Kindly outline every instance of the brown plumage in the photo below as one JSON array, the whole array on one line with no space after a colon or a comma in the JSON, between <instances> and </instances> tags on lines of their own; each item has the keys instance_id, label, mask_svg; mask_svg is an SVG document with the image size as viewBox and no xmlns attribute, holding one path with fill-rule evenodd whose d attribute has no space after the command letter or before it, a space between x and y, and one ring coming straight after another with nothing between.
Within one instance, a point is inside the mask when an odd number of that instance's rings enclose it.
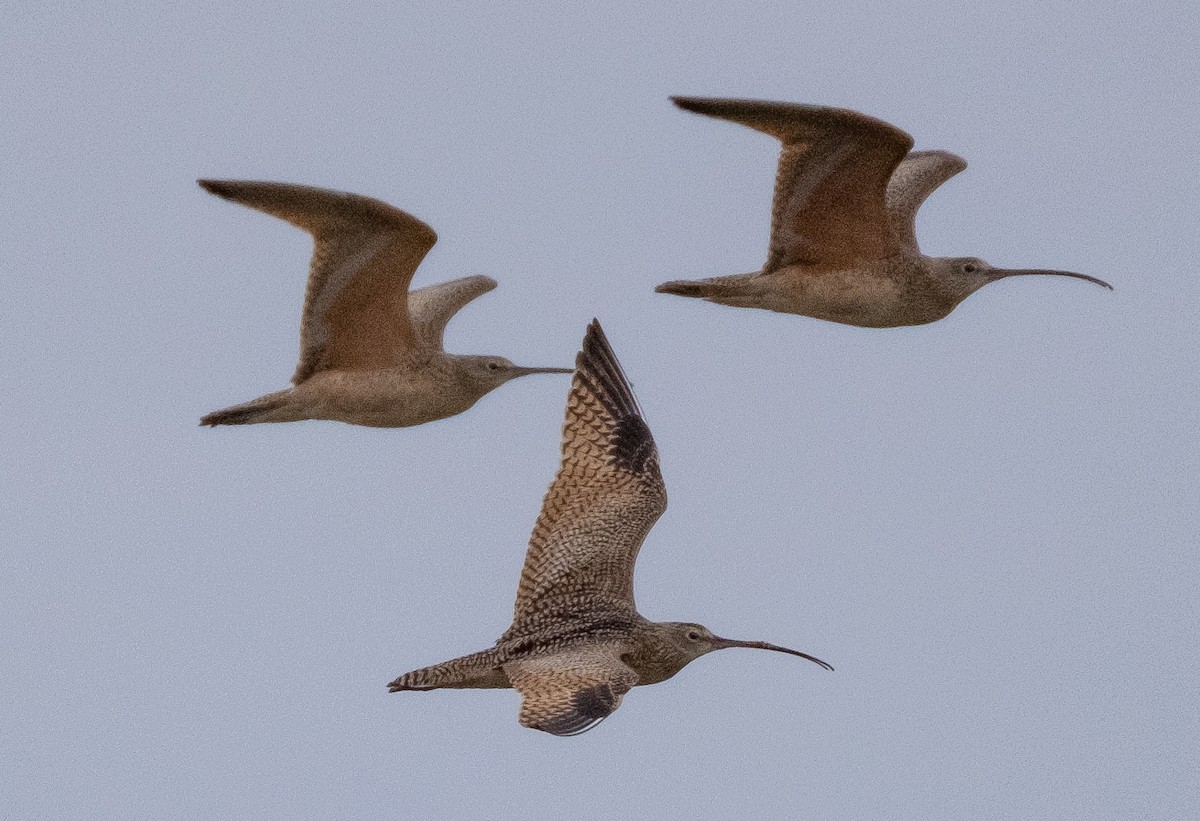
<instances>
[{"instance_id":1,"label":"brown plumage","mask_svg":"<svg viewBox=\"0 0 1200 821\"><path fill-rule=\"evenodd\" d=\"M518 367L503 357L450 355L442 349L442 332L449 319L470 300L497 287L494 280L481 276L467 277L408 293L410 282L421 261L437 240L433 229L416 218L377 199L307 186L270 182L199 180L199 184L210 193L278 217L312 234L314 246L301 323L299 363L292 379L294 386L203 417L203 426L324 419L381 427L409 426L450 416L468 409L486 393L513 378L533 373L569 373L571 369Z\"/></svg>"},{"instance_id":2,"label":"brown plumage","mask_svg":"<svg viewBox=\"0 0 1200 821\"><path fill-rule=\"evenodd\" d=\"M633 573L639 547L667 504L655 444L621 368L597 321L592 322L583 341L566 407L560 468L548 491L531 538L519 584L512 625L490 649L405 674L389 684L390 691L459 688L515 687L523 696L520 724L562 736L581 733L615 710L630 687L663 681L703 654L728 647L749 647L795 654L832 670L827 664L806 654L769 644L721 639L697 623L649 622L636 611L633 594Z\"/></svg>"},{"instance_id":3,"label":"brown plumage","mask_svg":"<svg viewBox=\"0 0 1200 821\"><path fill-rule=\"evenodd\" d=\"M716 303L799 314L852 325L883 327L924 324L944 317L966 297L989 282L1016 275L1053 275L1079 278L1110 288L1107 283L1086 275L1054 270L1015 270L995 268L976 258L934 258L921 255L914 233L916 211L934 189L967 166L963 159L944 151L911 152L913 137L886 122L847 109L747 100L674 97L672 101L685 110L735 122L776 137L783 143L775 187L767 261L759 272L690 281L671 281L656 287L658 292L706 299Z\"/></svg>"}]
</instances>

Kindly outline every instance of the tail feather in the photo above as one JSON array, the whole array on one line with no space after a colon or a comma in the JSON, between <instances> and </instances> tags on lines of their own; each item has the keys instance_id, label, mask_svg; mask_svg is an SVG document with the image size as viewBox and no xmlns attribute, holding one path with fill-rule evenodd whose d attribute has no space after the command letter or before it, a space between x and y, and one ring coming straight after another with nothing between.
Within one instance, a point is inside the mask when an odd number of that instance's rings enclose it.
<instances>
[{"instance_id":1,"label":"tail feather","mask_svg":"<svg viewBox=\"0 0 1200 821\"><path fill-rule=\"evenodd\" d=\"M755 289L755 281L759 274L755 273L708 278L699 280L679 280L662 283L656 287L655 292L706 299L721 302L744 299L746 295Z\"/></svg>"},{"instance_id":2,"label":"tail feather","mask_svg":"<svg viewBox=\"0 0 1200 821\"><path fill-rule=\"evenodd\" d=\"M409 690L429 690L443 688L507 688L512 686L501 667L505 656L496 647L409 672L397 678L388 685L389 693Z\"/></svg>"},{"instance_id":3,"label":"tail feather","mask_svg":"<svg viewBox=\"0 0 1200 821\"><path fill-rule=\"evenodd\" d=\"M213 412L202 417L200 424L204 426L235 425L285 421L293 421L298 418L290 414L278 413L288 405L290 389L265 395L251 401Z\"/></svg>"},{"instance_id":4,"label":"tail feather","mask_svg":"<svg viewBox=\"0 0 1200 821\"><path fill-rule=\"evenodd\" d=\"M663 283L654 288L656 292L690 297L705 298L709 296L709 286L704 280L694 281L677 280Z\"/></svg>"}]
</instances>

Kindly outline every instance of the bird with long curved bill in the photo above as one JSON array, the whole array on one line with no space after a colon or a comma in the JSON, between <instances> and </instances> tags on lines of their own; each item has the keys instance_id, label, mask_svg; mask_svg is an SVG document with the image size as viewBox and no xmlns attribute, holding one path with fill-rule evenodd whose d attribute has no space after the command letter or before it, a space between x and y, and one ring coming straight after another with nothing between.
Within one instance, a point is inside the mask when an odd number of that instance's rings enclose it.
<instances>
[{"instance_id":1,"label":"bird with long curved bill","mask_svg":"<svg viewBox=\"0 0 1200 821\"><path fill-rule=\"evenodd\" d=\"M643 540L667 505L656 445L638 407L629 384L597 320L588 326L567 401L560 468L546 495L529 544L519 583L512 624L492 648L404 674L389 684L390 692L447 688L516 688L523 697L518 719L522 725L557 735L574 735L586 731L616 710L631 687L666 681L699 656L726 648L763 649L794 655L831 670L832 666L809 654L768 643L720 638L698 623L652 622L639 615L633 599L633 567Z\"/></svg>"},{"instance_id":2,"label":"bird with long curved bill","mask_svg":"<svg viewBox=\"0 0 1200 821\"><path fill-rule=\"evenodd\" d=\"M673 97L675 104L688 111L738 123L778 138L783 143L775 184L767 260L759 272L694 280L675 280L658 285L656 292L699 298L729 306L758 308L866 327L891 327L925 324L945 317L965 298L987 284L1005 278L1029 275L1071 277L1112 289L1108 283L1088 275L1058 270L996 268L975 257L933 258L920 253L915 234L916 211L936 188L966 167L964 159L945 151L912 151L913 137L886 122L846 109L753 100Z\"/></svg>"},{"instance_id":3,"label":"bird with long curved bill","mask_svg":"<svg viewBox=\"0 0 1200 821\"><path fill-rule=\"evenodd\" d=\"M406 427L448 417L466 411L483 396L511 379L535 373L572 373L570 368L517 366L503 357L447 354L443 349L443 331L450 318L470 301L496 287L496 281L486 276L471 276L408 292L416 268L438 239L431 227L409 214L374 198L314 187L274 182L199 180L199 184L210 193L285 220L313 235L314 245L301 323L299 364L292 378L293 387L205 415L200 424L214 426L322 419L375 427Z\"/></svg>"}]
</instances>

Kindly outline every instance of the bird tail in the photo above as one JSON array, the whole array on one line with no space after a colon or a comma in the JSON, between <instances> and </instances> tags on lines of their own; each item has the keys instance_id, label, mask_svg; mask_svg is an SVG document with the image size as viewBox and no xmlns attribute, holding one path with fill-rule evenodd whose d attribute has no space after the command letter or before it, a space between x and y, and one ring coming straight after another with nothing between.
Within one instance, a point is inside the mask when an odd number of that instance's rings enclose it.
<instances>
[{"instance_id":1,"label":"bird tail","mask_svg":"<svg viewBox=\"0 0 1200 821\"><path fill-rule=\"evenodd\" d=\"M287 412L291 390L287 389L265 395L251 401L213 412L201 418L200 424L206 426L251 424L270 422L296 421L299 417Z\"/></svg>"},{"instance_id":2,"label":"bird tail","mask_svg":"<svg viewBox=\"0 0 1200 821\"><path fill-rule=\"evenodd\" d=\"M679 280L662 283L656 287L655 292L705 299L724 304L738 304L752 293L753 287L750 281L759 274L756 273L708 278L699 280Z\"/></svg>"},{"instance_id":3,"label":"bird tail","mask_svg":"<svg viewBox=\"0 0 1200 821\"><path fill-rule=\"evenodd\" d=\"M708 281L704 280L693 281L681 280L664 282L655 288L656 292L690 297L705 298L709 296L712 289Z\"/></svg>"},{"instance_id":4,"label":"bird tail","mask_svg":"<svg viewBox=\"0 0 1200 821\"><path fill-rule=\"evenodd\" d=\"M409 672L397 678L388 685L389 693L407 690L429 690L443 688L506 688L511 686L507 676L500 667L505 659L497 648L489 649Z\"/></svg>"}]
</instances>

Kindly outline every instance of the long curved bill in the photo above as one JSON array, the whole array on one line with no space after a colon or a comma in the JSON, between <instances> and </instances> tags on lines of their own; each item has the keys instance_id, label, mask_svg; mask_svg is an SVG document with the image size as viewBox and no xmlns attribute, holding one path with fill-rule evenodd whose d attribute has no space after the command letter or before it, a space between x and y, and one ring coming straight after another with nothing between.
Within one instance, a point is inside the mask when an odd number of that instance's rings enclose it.
<instances>
[{"instance_id":1,"label":"long curved bill","mask_svg":"<svg viewBox=\"0 0 1200 821\"><path fill-rule=\"evenodd\" d=\"M795 655L810 661L828 670L833 671L833 667L826 662L808 654L802 652L760 641L746 641L718 638L716 649L721 649L737 647L768 650Z\"/></svg>"},{"instance_id":2,"label":"long curved bill","mask_svg":"<svg viewBox=\"0 0 1200 821\"><path fill-rule=\"evenodd\" d=\"M1081 279L1104 287L1113 290L1110 284L1100 279L1079 273L1046 269L1011 269L993 268L990 272L992 281L1012 276L1041 275L1061 276Z\"/></svg>"},{"instance_id":3,"label":"long curved bill","mask_svg":"<svg viewBox=\"0 0 1200 821\"><path fill-rule=\"evenodd\" d=\"M552 373L570 374L574 373L574 368L536 367L525 367L517 366L514 368L515 376L521 376L533 374Z\"/></svg>"}]
</instances>

